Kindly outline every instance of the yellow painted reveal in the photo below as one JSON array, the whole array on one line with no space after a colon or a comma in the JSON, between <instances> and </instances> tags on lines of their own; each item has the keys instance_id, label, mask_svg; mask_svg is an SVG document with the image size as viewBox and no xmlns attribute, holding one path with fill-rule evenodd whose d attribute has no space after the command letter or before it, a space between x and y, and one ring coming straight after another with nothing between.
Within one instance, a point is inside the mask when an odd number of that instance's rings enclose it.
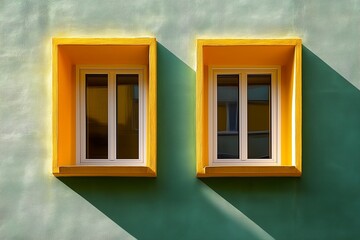
<instances>
[{"instance_id":1,"label":"yellow painted reveal","mask_svg":"<svg viewBox=\"0 0 360 240\"><path fill-rule=\"evenodd\" d=\"M156 176L156 75L156 38L53 38L52 50L53 64L53 174L57 176ZM76 72L75 74L76 65L86 65L84 64L101 65L146 65L148 70L147 89L147 111L146 116L147 120L146 133L146 167L128 167L76 166Z\"/></svg>"},{"instance_id":2,"label":"yellow painted reveal","mask_svg":"<svg viewBox=\"0 0 360 240\"><path fill-rule=\"evenodd\" d=\"M196 93L196 145L197 177L232 176L301 176L301 170L301 80L301 48L302 44L301 39L199 39L197 42L197 70ZM281 81L280 85L281 91L281 103L280 107L281 115L280 135L281 139L280 144L281 165L277 166L263 166L209 167L208 150L208 72L209 66L242 67L280 66L281 72L280 71Z\"/></svg>"}]
</instances>

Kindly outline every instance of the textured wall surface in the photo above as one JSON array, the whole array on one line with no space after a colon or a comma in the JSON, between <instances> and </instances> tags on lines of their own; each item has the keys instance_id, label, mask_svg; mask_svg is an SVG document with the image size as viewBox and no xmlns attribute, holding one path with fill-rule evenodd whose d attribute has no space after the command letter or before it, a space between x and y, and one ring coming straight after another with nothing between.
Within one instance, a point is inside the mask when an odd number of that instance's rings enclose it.
<instances>
[{"instance_id":1,"label":"textured wall surface","mask_svg":"<svg viewBox=\"0 0 360 240\"><path fill-rule=\"evenodd\" d=\"M339 1L251 0L192 1L164 0L103 1L39 0L0 0L0 239L240 239L359 239L360 186L360 70L360 0ZM303 38L303 161L304 175L300 178L236 178L199 180L195 176L195 39L199 37L280 38L298 36ZM74 178L58 179L51 175L51 93L51 37L131 37L154 36L158 41L158 179L117 178Z\"/></svg>"}]
</instances>

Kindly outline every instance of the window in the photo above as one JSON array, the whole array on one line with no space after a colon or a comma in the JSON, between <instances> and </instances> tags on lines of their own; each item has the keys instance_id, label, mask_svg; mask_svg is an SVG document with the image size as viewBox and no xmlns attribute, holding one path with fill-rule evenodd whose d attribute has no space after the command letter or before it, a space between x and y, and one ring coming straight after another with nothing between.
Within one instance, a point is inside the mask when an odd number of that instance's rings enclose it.
<instances>
[{"instance_id":1,"label":"window","mask_svg":"<svg viewBox=\"0 0 360 240\"><path fill-rule=\"evenodd\" d=\"M239 69L211 68L209 82L209 126L210 142L209 153L211 166L259 165L277 165L278 161L277 139L278 135L277 131L278 107L278 69L274 68L262 69Z\"/></svg>"},{"instance_id":2,"label":"window","mask_svg":"<svg viewBox=\"0 0 360 240\"><path fill-rule=\"evenodd\" d=\"M196 138L197 176L202 177L231 176L301 176L301 39L272 39L268 40L258 39L202 39L198 41L197 81Z\"/></svg>"},{"instance_id":3,"label":"window","mask_svg":"<svg viewBox=\"0 0 360 240\"><path fill-rule=\"evenodd\" d=\"M137 176L152 177L156 176L156 40L152 38L53 38L53 175L58 176Z\"/></svg>"},{"instance_id":4,"label":"window","mask_svg":"<svg viewBox=\"0 0 360 240\"><path fill-rule=\"evenodd\" d=\"M145 66L133 67L121 67L113 68L90 66L77 66L79 95L77 111L79 118L77 129L78 142L80 143L77 148L78 152L79 165L108 165L131 166L143 166L145 163L145 156L144 152L145 142L145 110L146 106L145 101L145 84L144 80L145 72Z\"/></svg>"}]
</instances>

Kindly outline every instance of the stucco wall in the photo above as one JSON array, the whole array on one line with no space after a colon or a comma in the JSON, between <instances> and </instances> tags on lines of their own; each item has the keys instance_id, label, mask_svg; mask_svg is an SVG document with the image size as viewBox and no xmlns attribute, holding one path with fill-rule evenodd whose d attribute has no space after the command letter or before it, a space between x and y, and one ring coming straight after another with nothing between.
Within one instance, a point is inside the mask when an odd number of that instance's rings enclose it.
<instances>
[{"instance_id":1,"label":"stucco wall","mask_svg":"<svg viewBox=\"0 0 360 240\"><path fill-rule=\"evenodd\" d=\"M164 0L103 1L69 0L49 1L1 0L0 5L0 239L220 239L239 239L353 239L360 238L358 214L360 210L360 193L357 189L360 184L360 140L360 39L360 0L341 1L249 0L194 1ZM303 156L304 174L300 179L242 178L200 180L195 177L195 41L197 37L280 38L302 36L304 45L303 58ZM109 178L77 178L57 179L51 173L51 110L51 37L91 37L125 37L152 36L158 39L158 165L159 175L157 179Z\"/></svg>"}]
</instances>

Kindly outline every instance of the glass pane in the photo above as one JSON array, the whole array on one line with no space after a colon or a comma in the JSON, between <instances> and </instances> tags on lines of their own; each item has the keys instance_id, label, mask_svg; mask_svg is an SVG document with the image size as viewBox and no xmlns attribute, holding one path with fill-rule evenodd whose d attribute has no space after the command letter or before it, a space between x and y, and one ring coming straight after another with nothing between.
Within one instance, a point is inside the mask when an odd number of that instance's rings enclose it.
<instances>
[{"instance_id":1,"label":"glass pane","mask_svg":"<svg viewBox=\"0 0 360 240\"><path fill-rule=\"evenodd\" d=\"M238 159L239 157L239 101L238 103L239 95L239 75L218 75L217 80L217 152L217 159Z\"/></svg>"},{"instance_id":2,"label":"glass pane","mask_svg":"<svg viewBox=\"0 0 360 240\"><path fill-rule=\"evenodd\" d=\"M139 82L139 78L137 74L119 74L116 76L117 96L117 134L116 143L117 141L116 151L117 159L139 159Z\"/></svg>"},{"instance_id":3,"label":"glass pane","mask_svg":"<svg viewBox=\"0 0 360 240\"><path fill-rule=\"evenodd\" d=\"M271 107L270 103L271 95L271 74L254 74L252 75L248 75L248 84L247 88L248 100L248 159L267 159L271 158Z\"/></svg>"},{"instance_id":4,"label":"glass pane","mask_svg":"<svg viewBox=\"0 0 360 240\"><path fill-rule=\"evenodd\" d=\"M108 79L107 74L86 74L86 159L108 159Z\"/></svg>"}]
</instances>

